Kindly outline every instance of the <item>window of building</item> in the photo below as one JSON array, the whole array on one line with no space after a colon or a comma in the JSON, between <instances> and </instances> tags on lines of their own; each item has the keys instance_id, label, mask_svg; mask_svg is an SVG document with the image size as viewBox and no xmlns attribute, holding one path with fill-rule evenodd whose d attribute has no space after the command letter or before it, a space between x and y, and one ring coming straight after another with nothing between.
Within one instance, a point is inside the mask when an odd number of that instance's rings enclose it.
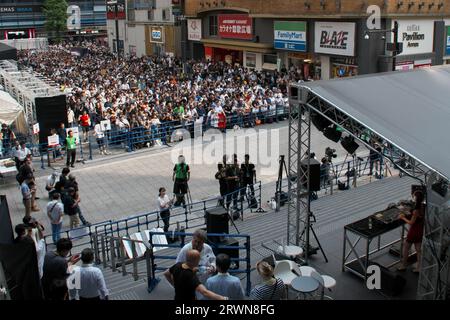
<instances>
[{"instance_id":1,"label":"window of building","mask_svg":"<svg viewBox=\"0 0 450 320\"><path fill-rule=\"evenodd\" d=\"M247 52L246 55L246 65L244 65L248 68L255 68L256 66L256 55L255 53Z\"/></svg>"},{"instance_id":2,"label":"window of building","mask_svg":"<svg viewBox=\"0 0 450 320\"><path fill-rule=\"evenodd\" d=\"M276 66L277 62L277 55L271 54L264 54L263 59L263 64L275 64Z\"/></svg>"},{"instance_id":3,"label":"window of building","mask_svg":"<svg viewBox=\"0 0 450 320\"><path fill-rule=\"evenodd\" d=\"M170 20L170 10L168 7L167 9L163 9L162 12L162 20L166 21L169 20Z\"/></svg>"},{"instance_id":4,"label":"window of building","mask_svg":"<svg viewBox=\"0 0 450 320\"><path fill-rule=\"evenodd\" d=\"M218 16L216 15L214 15L209 17L209 35L212 36L217 36L218 34Z\"/></svg>"},{"instance_id":5,"label":"window of building","mask_svg":"<svg viewBox=\"0 0 450 320\"><path fill-rule=\"evenodd\" d=\"M128 21L135 21L135 10L133 9L129 9L128 12Z\"/></svg>"},{"instance_id":6,"label":"window of building","mask_svg":"<svg viewBox=\"0 0 450 320\"><path fill-rule=\"evenodd\" d=\"M150 21L154 20L154 11L155 10L151 9L149 10L148 11L148 20Z\"/></svg>"}]
</instances>

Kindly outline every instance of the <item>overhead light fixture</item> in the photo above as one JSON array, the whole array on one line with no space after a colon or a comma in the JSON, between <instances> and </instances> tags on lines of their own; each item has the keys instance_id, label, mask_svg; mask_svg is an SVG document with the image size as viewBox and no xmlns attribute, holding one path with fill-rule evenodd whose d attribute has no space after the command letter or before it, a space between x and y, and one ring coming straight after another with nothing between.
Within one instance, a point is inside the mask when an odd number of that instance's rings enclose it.
<instances>
[{"instance_id":1,"label":"overhead light fixture","mask_svg":"<svg viewBox=\"0 0 450 320\"><path fill-rule=\"evenodd\" d=\"M440 10L444 5L443 1L442 3L441 1L438 5L438 9Z\"/></svg>"},{"instance_id":2,"label":"overhead light fixture","mask_svg":"<svg viewBox=\"0 0 450 320\"><path fill-rule=\"evenodd\" d=\"M410 1L412 2L409 2L408 6L408 10L409 10L414 6L415 2L414 1Z\"/></svg>"},{"instance_id":3,"label":"overhead light fixture","mask_svg":"<svg viewBox=\"0 0 450 320\"><path fill-rule=\"evenodd\" d=\"M435 3L433 2L428 5L429 10L431 10L435 5Z\"/></svg>"},{"instance_id":4,"label":"overhead light fixture","mask_svg":"<svg viewBox=\"0 0 450 320\"><path fill-rule=\"evenodd\" d=\"M420 2L418 6L419 10L420 10L425 6L425 2L423 1L421 2Z\"/></svg>"},{"instance_id":5,"label":"overhead light fixture","mask_svg":"<svg viewBox=\"0 0 450 320\"><path fill-rule=\"evenodd\" d=\"M325 10L326 5L326 1L324 0L320 0L320 5L323 11L324 10Z\"/></svg>"},{"instance_id":6,"label":"overhead light fixture","mask_svg":"<svg viewBox=\"0 0 450 320\"><path fill-rule=\"evenodd\" d=\"M318 130L322 132L329 126L331 125L331 121L321 115L318 114L314 112L314 113L311 114L311 121Z\"/></svg>"},{"instance_id":7,"label":"overhead light fixture","mask_svg":"<svg viewBox=\"0 0 450 320\"><path fill-rule=\"evenodd\" d=\"M335 142L338 143L342 136L342 131L338 129L337 125L333 125L330 127L328 127L324 130L323 135L330 140Z\"/></svg>"},{"instance_id":8,"label":"overhead light fixture","mask_svg":"<svg viewBox=\"0 0 450 320\"><path fill-rule=\"evenodd\" d=\"M359 147L359 144L355 141L353 137L349 136L346 137L341 139L341 144L342 146L349 154L353 155Z\"/></svg>"},{"instance_id":9,"label":"overhead light fixture","mask_svg":"<svg viewBox=\"0 0 450 320\"><path fill-rule=\"evenodd\" d=\"M397 4L397 9L400 9L403 5L404 4L403 1L398 1Z\"/></svg>"}]
</instances>

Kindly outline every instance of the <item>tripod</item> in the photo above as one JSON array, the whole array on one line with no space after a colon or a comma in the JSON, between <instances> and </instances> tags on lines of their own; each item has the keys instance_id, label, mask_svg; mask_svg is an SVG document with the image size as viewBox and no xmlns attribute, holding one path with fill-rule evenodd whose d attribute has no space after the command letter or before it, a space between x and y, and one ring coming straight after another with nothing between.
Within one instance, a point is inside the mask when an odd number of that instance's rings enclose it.
<instances>
[{"instance_id":1,"label":"tripod","mask_svg":"<svg viewBox=\"0 0 450 320\"><path fill-rule=\"evenodd\" d=\"M280 155L279 163L279 167L278 178L276 184L275 201L276 199L276 212L280 211L281 201L282 186L283 174L283 168L286 175L286 177L289 178L287 166L285 160L285 155Z\"/></svg>"},{"instance_id":2,"label":"tripod","mask_svg":"<svg viewBox=\"0 0 450 320\"><path fill-rule=\"evenodd\" d=\"M316 223L316 219L315 215L311 212L309 212L310 216L312 219L310 223L309 228L313 235L318 245L318 248L311 247L309 243L306 244L304 250L306 255L308 256L311 254L316 254L319 248L326 262L328 263L328 260L326 255L316 234L313 227L313 224ZM305 227L300 236L301 239L306 231L306 228Z\"/></svg>"}]
</instances>

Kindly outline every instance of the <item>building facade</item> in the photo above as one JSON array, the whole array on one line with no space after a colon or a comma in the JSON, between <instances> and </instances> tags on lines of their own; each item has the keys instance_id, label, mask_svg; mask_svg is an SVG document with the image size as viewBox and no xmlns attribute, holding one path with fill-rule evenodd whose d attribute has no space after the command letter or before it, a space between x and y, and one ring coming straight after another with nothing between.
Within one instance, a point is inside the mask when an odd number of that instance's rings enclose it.
<instances>
[{"instance_id":1,"label":"building facade","mask_svg":"<svg viewBox=\"0 0 450 320\"><path fill-rule=\"evenodd\" d=\"M181 30L181 26L176 22L172 0L122 0L125 6L126 13L119 17L119 43L124 53L137 56L170 54L176 56L181 56L182 45ZM112 18L107 20L109 43L111 48L115 51L116 26L115 28L116 20Z\"/></svg>"},{"instance_id":2,"label":"building facade","mask_svg":"<svg viewBox=\"0 0 450 320\"><path fill-rule=\"evenodd\" d=\"M371 32L372 28L383 29L392 29L396 20L399 25L398 42L403 43L403 52L395 58L396 70L416 68L450 62L450 28L446 28L450 21L450 1L423 1L413 2L390 0L342 0L304 1L282 0L274 1L252 0L190 0L185 2L185 15L187 19L188 41L187 51L190 58L229 62L260 70L269 70L294 68L301 69L304 79L326 79L393 70L392 52L388 50L393 37L392 32ZM380 20L368 19L379 8Z\"/></svg>"},{"instance_id":3,"label":"building facade","mask_svg":"<svg viewBox=\"0 0 450 320\"><path fill-rule=\"evenodd\" d=\"M45 18L43 10L44 0L32 1L28 1L0 0L0 39L13 39L43 37L47 37L45 30ZM106 9L105 0L71 0L67 2L69 6L74 5L79 7L80 11L80 29L67 32L67 36L106 36Z\"/></svg>"}]
</instances>

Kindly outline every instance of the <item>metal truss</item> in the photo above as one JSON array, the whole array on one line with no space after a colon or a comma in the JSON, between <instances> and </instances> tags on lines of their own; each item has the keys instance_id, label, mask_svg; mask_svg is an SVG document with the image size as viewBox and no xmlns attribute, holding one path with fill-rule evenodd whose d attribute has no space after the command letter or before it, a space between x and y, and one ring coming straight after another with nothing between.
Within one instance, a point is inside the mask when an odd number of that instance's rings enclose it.
<instances>
[{"instance_id":1,"label":"metal truss","mask_svg":"<svg viewBox=\"0 0 450 320\"><path fill-rule=\"evenodd\" d=\"M384 148L382 156L388 159L400 170L411 177L416 179L423 185L427 185L427 196L432 197L437 195L431 188L432 184L439 180L444 180L448 182L448 178L442 176L438 179L439 173L413 157L406 150L402 150L393 144L388 137L383 137L350 115L346 114L333 105L312 93L300 84L291 84L289 90L290 115L289 128L289 167L290 175L299 177L295 183L289 181L288 235L288 239L291 244L297 245L301 242L305 242L307 248L309 248L309 233L310 223L309 218L310 198L304 194L309 194L309 168L302 172L301 161L308 158L310 151L310 114L315 113L324 117L344 130L348 135L353 137L368 148L377 152L369 143L372 139L383 142ZM450 211L444 205L443 201L438 205L427 198L426 226L422 248L422 271L420 276L417 295L417 299L445 299L447 295L449 276L449 245L450 241L449 226ZM306 182L307 188L303 188L302 183ZM299 114L297 110L303 112L303 117Z\"/></svg>"},{"instance_id":2,"label":"metal truss","mask_svg":"<svg viewBox=\"0 0 450 320\"><path fill-rule=\"evenodd\" d=\"M26 70L19 70L15 62L7 60L0 60L0 82L4 88L24 109L25 114L30 134L32 131L32 127L37 121L35 106L35 98L40 97L49 97L64 94L59 91L57 87L48 80L37 74Z\"/></svg>"}]
</instances>

